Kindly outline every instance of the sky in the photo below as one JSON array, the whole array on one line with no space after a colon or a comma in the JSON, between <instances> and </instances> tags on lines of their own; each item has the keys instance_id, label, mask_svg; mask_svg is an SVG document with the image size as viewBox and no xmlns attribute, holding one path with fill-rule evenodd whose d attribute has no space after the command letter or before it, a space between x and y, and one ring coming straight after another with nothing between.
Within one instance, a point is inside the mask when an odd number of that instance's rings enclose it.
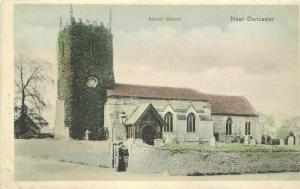
<instances>
[{"instance_id":1,"label":"sky","mask_svg":"<svg viewBox=\"0 0 300 189\"><path fill-rule=\"evenodd\" d=\"M109 8L112 8L112 26L114 53L114 70L116 82L123 83L164 86L187 87L206 93L230 95L243 95L248 99L257 111L273 116L278 123L284 119L295 116L300 116L300 97L299 66L298 7L290 5L283 6L251 5L236 6L230 5L188 5L180 6L118 5L72 5L75 18L89 19L91 23L95 20L99 23L101 21L107 26L109 15ZM33 59L39 58L50 62L52 67L49 71L57 80L57 61L56 46L59 27L59 17L62 16L63 25L67 25L69 21L69 5L16 5L14 16L14 46L16 59L22 54ZM46 86L45 91L45 98L49 100L53 108L45 111L45 116L53 127L55 112L56 87ZM234 17L269 17L274 18L273 22L250 22L246 21L236 22L230 19ZM176 21L152 21L148 18L161 18L169 17L181 19Z\"/></svg>"}]
</instances>

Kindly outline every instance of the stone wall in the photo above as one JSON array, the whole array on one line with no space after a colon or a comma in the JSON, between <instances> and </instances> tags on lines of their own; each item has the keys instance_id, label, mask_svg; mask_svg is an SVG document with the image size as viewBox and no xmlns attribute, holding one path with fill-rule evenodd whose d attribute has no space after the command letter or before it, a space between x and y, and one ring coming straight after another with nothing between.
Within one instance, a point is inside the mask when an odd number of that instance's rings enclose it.
<instances>
[{"instance_id":1,"label":"stone wall","mask_svg":"<svg viewBox=\"0 0 300 189\"><path fill-rule=\"evenodd\" d=\"M171 175L191 175L228 174L258 173L269 172L277 172L300 171L300 156L298 152L258 153L236 153L214 152L183 151L169 150L155 147L138 142L133 143L133 141L125 143L129 150L129 165L128 170L133 172L142 173L163 173L167 172ZM37 158L48 159L64 162L110 168L112 161L111 146L108 141L91 141L43 139L39 140L38 139L26 140L19 139L15 141L15 152L16 156L28 156Z\"/></svg>"},{"instance_id":2,"label":"stone wall","mask_svg":"<svg viewBox=\"0 0 300 189\"><path fill-rule=\"evenodd\" d=\"M203 152L191 151L179 152L148 146L133 146L131 154L129 168L130 171L142 173L163 173L167 172L171 175L204 175L227 174L261 173L270 172L283 172L300 171L300 158L299 153L285 153L287 154L279 153L250 153L236 153L214 152Z\"/></svg>"},{"instance_id":3,"label":"stone wall","mask_svg":"<svg viewBox=\"0 0 300 189\"><path fill-rule=\"evenodd\" d=\"M73 140L51 139L35 139L25 140L19 139L15 141L15 156L27 156L39 158L44 159L49 159L64 162L83 164L96 166L103 167L111 167L111 147L109 142L105 141L99 141Z\"/></svg>"}]
</instances>

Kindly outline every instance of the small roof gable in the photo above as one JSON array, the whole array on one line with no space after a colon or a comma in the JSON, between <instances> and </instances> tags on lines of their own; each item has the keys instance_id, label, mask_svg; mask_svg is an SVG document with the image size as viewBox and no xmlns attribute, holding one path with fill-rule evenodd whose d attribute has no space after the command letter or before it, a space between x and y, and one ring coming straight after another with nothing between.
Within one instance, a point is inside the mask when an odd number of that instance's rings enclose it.
<instances>
[{"instance_id":1,"label":"small roof gable","mask_svg":"<svg viewBox=\"0 0 300 189\"><path fill-rule=\"evenodd\" d=\"M257 114L252 106L245 97L241 96L231 96L217 95L207 94L207 96L211 105L211 108L212 114L229 115L236 115L253 116L257 116Z\"/></svg>"},{"instance_id":2,"label":"small roof gable","mask_svg":"<svg viewBox=\"0 0 300 189\"><path fill-rule=\"evenodd\" d=\"M116 84L114 89L111 89L107 91L107 96L111 96L130 97L139 97L143 98L160 99L166 99L173 100L171 99L180 100L192 100L203 101L207 101L207 98L205 94L189 88L179 88L171 87L149 86L135 85L127 84Z\"/></svg>"},{"instance_id":3,"label":"small roof gable","mask_svg":"<svg viewBox=\"0 0 300 189\"><path fill-rule=\"evenodd\" d=\"M150 102L145 104L139 105L132 114L131 114L126 122L126 125L133 125L139 121L149 110L153 110L153 111L159 122L163 125L164 123L164 121L160 115Z\"/></svg>"},{"instance_id":4,"label":"small roof gable","mask_svg":"<svg viewBox=\"0 0 300 189\"><path fill-rule=\"evenodd\" d=\"M137 107L131 114L128 118L128 121L127 119L126 124L131 125L129 124L134 124L142 114L144 111L145 113L145 111L150 104L151 103L145 103L147 104L142 104Z\"/></svg>"}]
</instances>

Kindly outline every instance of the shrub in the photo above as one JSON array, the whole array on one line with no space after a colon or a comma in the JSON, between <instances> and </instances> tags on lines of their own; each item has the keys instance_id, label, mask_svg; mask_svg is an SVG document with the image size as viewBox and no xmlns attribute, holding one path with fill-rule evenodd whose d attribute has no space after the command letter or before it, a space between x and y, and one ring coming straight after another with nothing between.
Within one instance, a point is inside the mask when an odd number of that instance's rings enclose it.
<instances>
[{"instance_id":1,"label":"shrub","mask_svg":"<svg viewBox=\"0 0 300 189\"><path fill-rule=\"evenodd\" d=\"M280 145L280 139L272 139L271 142L272 145Z\"/></svg>"},{"instance_id":2,"label":"shrub","mask_svg":"<svg viewBox=\"0 0 300 189\"><path fill-rule=\"evenodd\" d=\"M272 140L270 136L268 135L262 135L261 138L261 144L271 144L271 140Z\"/></svg>"}]
</instances>

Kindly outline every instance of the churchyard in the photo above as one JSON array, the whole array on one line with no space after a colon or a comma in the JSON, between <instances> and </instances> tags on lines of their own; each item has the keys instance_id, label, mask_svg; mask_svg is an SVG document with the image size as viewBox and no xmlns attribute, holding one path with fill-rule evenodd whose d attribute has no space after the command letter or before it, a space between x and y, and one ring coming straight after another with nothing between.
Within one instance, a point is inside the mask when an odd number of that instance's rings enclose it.
<instances>
[{"instance_id":1,"label":"churchyard","mask_svg":"<svg viewBox=\"0 0 300 189\"><path fill-rule=\"evenodd\" d=\"M162 148L167 149L175 152L182 153L189 150L193 151L204 152L215 152L236 153L277 153L275 154L282 153L284 154L289 153L300 153L300 147L291 146L285 145L287 146L273 145L264 145L260 144L252 145L248 145L236 143L220 143L215 146L204 145L194 144L178 144L174 143L176 144L167 144Z\"/></svg>"},{"instance_id":2,"label":"churchyard","mask_svg":"<svg viewBox=\"0 0 300 189\"><path fill-rule=\"evenodd\" d=\"M217 143L215 147L208 144L166 144L160 147L148 145L141 143L128 143L127 146L129 150L129 166L127 170L124 174L148 174L163 174L171 176L193 176L216 175L227 175L284 172L300 172L300 146L295 146L265 145L259 144L255 145L235 144L237 143L225 144ZM112 159L110 142L104 141L71 140L51 139L37 139L23 140L17 139L15 142L15 151L16 159L26 159L29 164L35 162L42 162L40 166L47 166L48 161L62 163L65 165L95 167L92 169L100 169L105 172L107 171L114 172L115 170L111 168ZM20 165L16 163L16 175L24 175L24 169L17 169ZM58 171L65 172L63 169Z\"/></svg>"}]
</instances>

